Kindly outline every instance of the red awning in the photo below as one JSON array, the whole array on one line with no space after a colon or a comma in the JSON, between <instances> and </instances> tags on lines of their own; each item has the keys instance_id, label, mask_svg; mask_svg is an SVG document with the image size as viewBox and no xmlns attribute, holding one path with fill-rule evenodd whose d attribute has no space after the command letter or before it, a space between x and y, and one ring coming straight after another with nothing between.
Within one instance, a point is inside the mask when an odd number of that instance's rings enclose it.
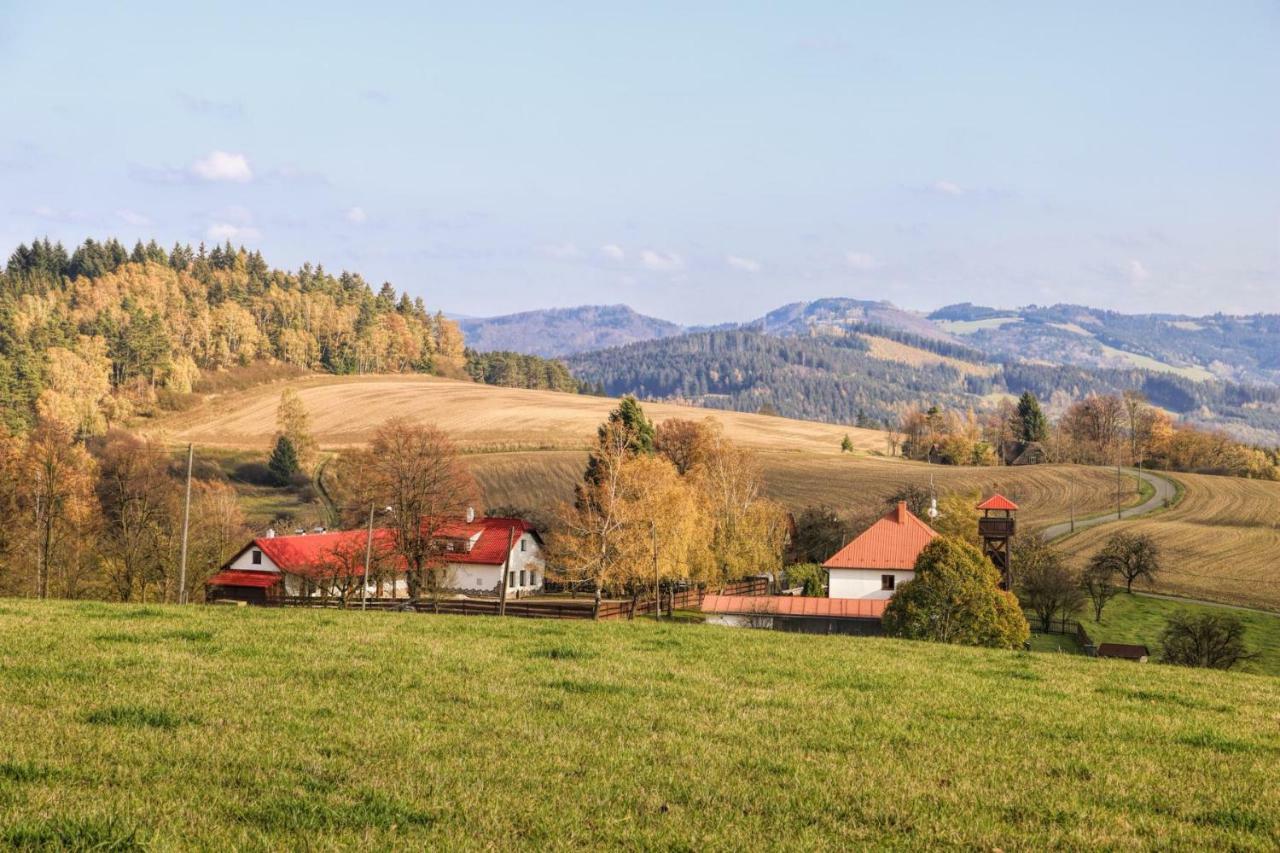
<instances>
[{"instance_id":1,"label":"red awning","mask_svg":"<svg viewBox=\"0 0 1280 853\"><path fill-rule=\"evenodd\" d=\"M272 572L223 570L206 581L206 586L230 587L270 588L279 583L282 575Z\"/></svg>"}]
</instances>

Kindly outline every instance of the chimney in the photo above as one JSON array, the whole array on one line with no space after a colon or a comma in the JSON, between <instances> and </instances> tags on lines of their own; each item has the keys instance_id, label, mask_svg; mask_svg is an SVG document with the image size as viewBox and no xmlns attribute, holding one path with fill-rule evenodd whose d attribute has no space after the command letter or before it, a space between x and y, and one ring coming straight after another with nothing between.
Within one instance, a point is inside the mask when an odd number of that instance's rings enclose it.
<instances>
[{"instance_id":1,"label":"chimney","mask_svg":"<svg viewBox=\"0 0 1280 853\"><path fill-rule=\"evenodd\" d=\"M265 536L270 539L275 538L277 533L273 527L267 529Z\"/></svg>"},{"instance_id":2,"label":"chimney","mask_svg":"<svg viewBox=\"0 0 1280 853\"><path fill-rule=\"evenodd\" d=\"M466 520L468 524L473 523L475 519L475 512L473 507L468 506L466 512Z\"/></svg>"},{"instance_id":3,"label":"chimney","mask_svg":"<svg viewBox=\"0 0 1280 853\"><path fill-rule=\"evenodd\" d=\"M908 513L906 501L899 501L897 505L895 521L899 524L906 524Z\"/></svg>"}]
</instances>

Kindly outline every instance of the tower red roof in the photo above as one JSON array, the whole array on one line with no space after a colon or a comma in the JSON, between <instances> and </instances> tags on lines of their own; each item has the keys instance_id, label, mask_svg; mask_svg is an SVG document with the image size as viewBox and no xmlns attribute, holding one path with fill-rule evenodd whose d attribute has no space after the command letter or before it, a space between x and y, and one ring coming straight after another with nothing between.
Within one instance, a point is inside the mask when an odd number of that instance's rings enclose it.
<instances>
[{"instance_id":1,"label":"tower red roof","mask_svg":"<svg viewBox=\"0 0 1280 853\"><path fill-rule=\"evenodd\" d=\"M976 509L983 510L993 510L1016 511L1020 508L1007 498L1000 494L996 494L978 505Z\"/></svg>"},{"instance_id":2,"label":"tower red roof","mask_svg":"<svg viewBox=\"0 0 1280 853\"><path fill-rule=\"evenodd\" d=\"M825 568L891 569L912 570L919 554L938 534L907 509L905 502L900 502L896 507L824 563Z\"/></svg>"}]
</instances>

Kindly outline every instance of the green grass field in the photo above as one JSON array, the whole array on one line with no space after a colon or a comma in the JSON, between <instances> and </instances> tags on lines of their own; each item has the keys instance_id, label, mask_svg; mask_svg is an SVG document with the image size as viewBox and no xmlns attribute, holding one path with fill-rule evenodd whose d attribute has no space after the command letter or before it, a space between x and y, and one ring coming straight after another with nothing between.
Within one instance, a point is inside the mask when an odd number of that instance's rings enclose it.
<instances>
[{"instance_id":1,"label":"green grass field","mask_svg":"<svg viewBox=\"0 0 1280 853\"><path fill-rule=\"evenodd\" d=\"M0 847L313 848L541 848L556 847L848 849L866 847L1273 849L1280 841L1280 682L1272 678L1100 661L1071 655L998 652L863 638L805 636L687 624L542 622L474 617L36 602L0 600Z\"/></svg>"}]
</instances>

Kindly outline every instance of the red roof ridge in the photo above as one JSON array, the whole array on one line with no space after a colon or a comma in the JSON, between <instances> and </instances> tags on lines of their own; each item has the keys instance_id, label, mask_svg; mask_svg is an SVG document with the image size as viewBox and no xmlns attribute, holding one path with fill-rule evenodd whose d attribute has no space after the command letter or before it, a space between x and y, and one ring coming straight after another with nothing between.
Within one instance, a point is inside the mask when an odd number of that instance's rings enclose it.
<instances>
[{"instance_id":1,"label":"red roof ridge","mask_svg":"<svg viewBox=\"0 0 1280 853\"><path fill-rule=\"evenodd\" d=\"M1016 511L1019 509L1018 505L1001 494L996 493L978 505L976 509L983 510L993 510Z\"/></svg>"}]
</instances>

